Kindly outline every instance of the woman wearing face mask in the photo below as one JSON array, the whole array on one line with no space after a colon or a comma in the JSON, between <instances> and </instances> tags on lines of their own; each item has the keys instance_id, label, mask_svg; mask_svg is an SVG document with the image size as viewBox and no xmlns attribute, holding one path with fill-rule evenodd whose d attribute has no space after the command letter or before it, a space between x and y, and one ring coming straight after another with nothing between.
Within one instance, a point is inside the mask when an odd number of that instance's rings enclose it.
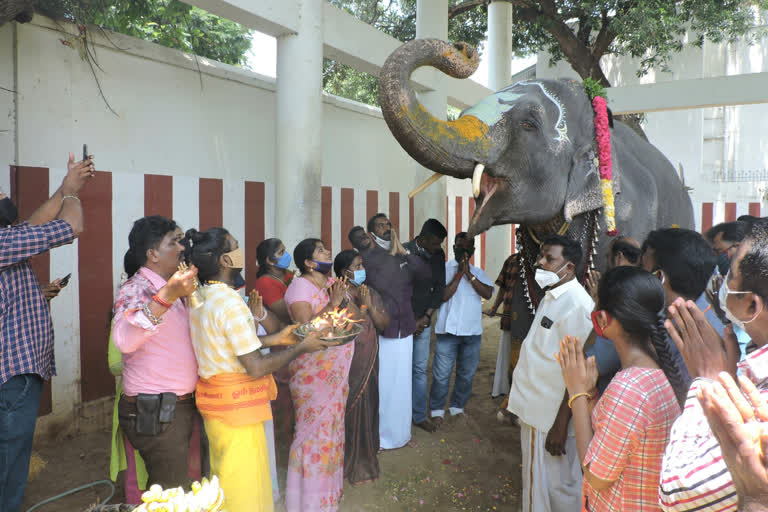
<instances>
[{"instance_id":1,"label":"woman wearing face mask","mask_svg":"<svg viewBox=\"0 0 768 512\"><path fill-rule=\"evenodd\" d=\"M289 312L284 297L288 287L294 277L294 273L288 270L291 262L291 256L280 239L272 238L262 241L257 247L257 255L258 269L255 289L259 294L270 313L275 315L283 324L291 324ZM287 366L280 369L273 374L278 390L277 398L271 403L274 420L275 442L277 464L279 468L287 466L289 450L293 438L294 420L293 405L289 388L290 374ZM285 350L281 347L274 347L276 351Z\"/></svg>"},{"instance_id":2,"label":"woman wearing face mask","mask_svg":"<svg viewBox=\"0 0 768 512\"><path fill-rule=\"evenodd\" d=\"M294 438L290 450L286 490L286 507L288 512L319 511L337 511L342 494L345 431L344 426L344 414L349 388L348 377L355 344L349 343L325 351L297 358L289 367L291 375L290 386L296 420ZM304 323L321 314L348 305L345 280L335 280L329 276L333 265L331 254L319 239L309 238L299 243L294 251L294 260L301 273L288 288L285 298L293 322Z\"/></svg>"},{"instance_id":3,"label":"woman wearing face mask","mask_svg":"<svg viewBox=\"0 0 768 512\"><path fill-rule=\"evenodd\" d=\"M346 406L345 429L344 476L353 484L361 484L371 482L378 478L379 470L377 455L380 442L379 435L378 364L378 332L385 330L389 323L389 316L378 293L364 284L366 278L361 256L354 250L344 250L337 255L334 261L334 269L337 277L346 278L349 285L347 289L348 306L356 317L366 319L360 324L364 330L356 337L354 354L349 373L349 393Z\"/></svg>"},{"instance_id":4,"label":"woman wearing face mask","mask_svg":"<svg viewBox=\"0 0 768 512\"><path fill-rule=\"evenodd\" d=\"M260 349L282 337L258 336L253 316L245 302L235 290L241 279L244 257L237 241L224 228L212 228L204 232L188 229L184 240L186 260L197 267L204 304L190 312L190 332L200 375L196 391L197 406L204 419L209 442L211 473L219 477L225 498L224 508L231 512L273 511L272 485L264 423L271 419L270 400L275 398L277 390L271 374L297 357L326 348L328 344L312 336L283 351L262 355Z\"/></svg>"},{"instance_id":5,"label":"woman wearing face mask","mask_svg":"<svg viewBox=\"0 0 768 512\"><path fill-rule=\"evenodd\" d=\"M663 456L673 422L681 412L675 393L685 392L679 370L674 364L665 344L665 293L657 278L641 269L633 267L619 267L608 271L600 281L598 291L598 306L592 317L595 333L614 342L622 367L599 399L596 392L597 370L594 357L585 360L580 341L569 336L560 343L559 361L569 396L569 405L572 409L579 458L584 472L583 489L583 511L660 511L658 489Z\"/></svg>"},{"instance_id":6,"label":"woman wearing face mask","mask_svg":"<svg viewBox=\"0 0 768 512\"><path fill-rule=\"evenodd\" d=\"M290 323L290 316L284 298L288 286L294 277L294 273L288 270L291 262L291 256L280 239L272 238L262 241L257 247L257 255L258 269L255 287L263 299L264 305L284 323Z\"/></svg>"}]
</instances>

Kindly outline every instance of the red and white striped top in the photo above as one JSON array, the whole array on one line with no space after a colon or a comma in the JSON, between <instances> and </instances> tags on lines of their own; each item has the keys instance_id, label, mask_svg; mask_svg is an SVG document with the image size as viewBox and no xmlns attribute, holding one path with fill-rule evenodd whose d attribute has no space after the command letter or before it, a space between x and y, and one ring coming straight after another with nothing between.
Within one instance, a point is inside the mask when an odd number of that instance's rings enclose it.
<instances>
[{"instance_id":1,"label":"red and white striped top","mask_svg":"<svg viewBox=\"0 0 768 512\"><path fill-rule=\"evenodd\" d=\"M686 511L709 512L736 511L739 503L730 473L723 459L720 447L710 428L696 395L700 381L695 379L688 393L683 413L673 425L670 440L664 455L659 492L659 499L662 510L671 512ZM768 346L763 346L746 357L739 365L739 370L754 383L764 398L768 400Z\"/></svg>"}]
</instances>

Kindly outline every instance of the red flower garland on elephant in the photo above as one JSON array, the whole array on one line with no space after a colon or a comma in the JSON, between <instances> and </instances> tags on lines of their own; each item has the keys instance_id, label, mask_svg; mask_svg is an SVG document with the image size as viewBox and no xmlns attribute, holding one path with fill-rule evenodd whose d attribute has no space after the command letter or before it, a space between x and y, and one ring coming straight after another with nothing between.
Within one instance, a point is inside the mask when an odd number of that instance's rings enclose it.
<instances>
[{"instance_id":1,"label":"red flower garland on elephant","mask_svg":"<svg viewBox=\"0 0 768 512\"><path fill-rule=\"evenodd\" d=\"M606 233L610 236L616 236L618 232L616 227L614 197L612 183L612 167L610 133L606 100L600 96L595 96L592 100L592 104L595 115L594 123L598 148L598 154L599 170L601 181L601 187L606 225Z\"/></svg>"}]
</instances>

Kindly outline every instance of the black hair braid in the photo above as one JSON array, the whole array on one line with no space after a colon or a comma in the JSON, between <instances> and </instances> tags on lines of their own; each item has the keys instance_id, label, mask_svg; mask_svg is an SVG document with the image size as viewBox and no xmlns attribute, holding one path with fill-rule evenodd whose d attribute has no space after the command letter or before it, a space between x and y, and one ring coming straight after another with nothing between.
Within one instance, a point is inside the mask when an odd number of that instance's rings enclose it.
<instances>
[{"instance_id":1,"label":"black hair braid","mask_svg":"<svg viewBox=\"0 0 768 512\"><path fill-rule=\"evenodd\" d=\"M657 361L665 375L673 390L682 409L686 399L687 391L682 374L671 354L666 340L665 315L661 310L657 317L656 323L653 327L651 338L652 343L657 355Z\"/></svg>"}]
</instances>

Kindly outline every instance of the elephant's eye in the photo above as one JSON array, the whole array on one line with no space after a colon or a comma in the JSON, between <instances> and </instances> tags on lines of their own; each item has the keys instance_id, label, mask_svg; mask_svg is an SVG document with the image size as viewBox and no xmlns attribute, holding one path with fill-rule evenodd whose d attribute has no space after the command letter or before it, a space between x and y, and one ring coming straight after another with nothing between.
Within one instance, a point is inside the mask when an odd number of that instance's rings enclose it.
<instances>
[{"instance_id":1,"label":"elephant's eye","mask_svg":"<svg viewBox=\"0 0 768 512\"><path fill-rule=\"evenodd\" d=\"M521 123L521 127L526 131L535 131L537 128L535 124L532 121L528 120L523 120Z\"/></svg>"}]
</instances>

